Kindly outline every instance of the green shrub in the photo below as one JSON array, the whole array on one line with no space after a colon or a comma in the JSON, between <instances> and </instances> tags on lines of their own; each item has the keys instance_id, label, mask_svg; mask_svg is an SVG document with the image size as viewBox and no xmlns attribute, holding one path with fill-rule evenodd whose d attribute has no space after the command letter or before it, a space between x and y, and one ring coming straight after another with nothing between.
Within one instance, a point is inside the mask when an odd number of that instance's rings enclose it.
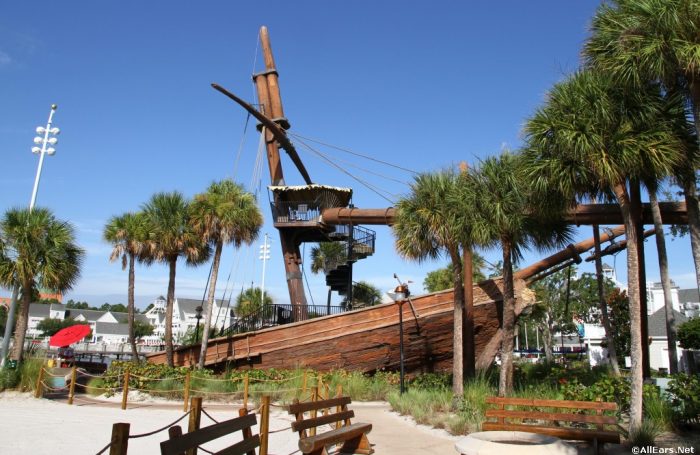
<instances>
[{"instance_id":1,"label":"green shrub","mask_svg":"<svg viewBox=\"0 0 700 455\"><path fill-rule=\"evenodd\" d=\"M452 375L445 373L423 373L416 376L412 379L409 382L411 388L424 389L450 389L452 385Z\"/></svg>"},{"instance_id":2,"label":"green shrub","mask_svg":"<svg viewBox=\"0 0 700 455\"><path fill-rule=\"evenodd\" d=\"M16 388L19 384L21 379L21 373L19 369L15 368L9 368L5 366L0 371L0 391L8 389L12 389Z\"/></svg>"},{"instance_id":3,"label":"green shrub","mask_svg":"<svg viewBox=\"0 0 700 455\"><path fill-rule=\"evenodd\" d=\"M700 350L700 317L695 317L679 325L677 332L677 336L683 349L691 349Z\"/></svg>"},{"instance_id":4,"label":"green shrub","mask_svg":"<svg viewBox=\"0 0 700 455\"><path fill-rule=\"evenodd\" d=\"M564 399L569 400L592 401L601 400L607 402L613 402L617 403L620 414L627 413L630 407L631 386L627 378L623 377L604 377L590 385L584 385L575 378L565 382L562 380L561 389ZM658 396L659 392L657 387L646 383L643 387L643 399L646 400L654 396Z\"/></svg>"},{"instance_id":5,"label":"green shrub","mask_svg":"<svg viewBox=\"0 0 700 455\"><path fill-rule=\"evenodd\" d=\"M700 377L681 373L673 375L668 388L668 392L676 419L683 423L697 421L700 417Z\"/></svg>"}]
</instances>

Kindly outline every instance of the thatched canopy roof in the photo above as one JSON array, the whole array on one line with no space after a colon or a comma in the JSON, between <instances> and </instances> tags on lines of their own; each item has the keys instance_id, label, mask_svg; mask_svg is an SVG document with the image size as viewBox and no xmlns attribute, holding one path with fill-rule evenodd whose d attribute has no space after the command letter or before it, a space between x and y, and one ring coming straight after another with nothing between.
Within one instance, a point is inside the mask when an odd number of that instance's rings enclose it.
<instances>
[{"instance_id":1,"label":"thatched canopy roof","mask_svg":"<svg viewBox=\"0 0 700 455\"><path fill-rule=\"evenodd\" d=\"M342 207L346 207L349 203L352 197L352 188L335 187L325 185L313 184L311 185L283 186L268 186L269 190L271 191L282 200L286 202L290 202L311 203L323 208Z\"/></svg>"}]
</instances>

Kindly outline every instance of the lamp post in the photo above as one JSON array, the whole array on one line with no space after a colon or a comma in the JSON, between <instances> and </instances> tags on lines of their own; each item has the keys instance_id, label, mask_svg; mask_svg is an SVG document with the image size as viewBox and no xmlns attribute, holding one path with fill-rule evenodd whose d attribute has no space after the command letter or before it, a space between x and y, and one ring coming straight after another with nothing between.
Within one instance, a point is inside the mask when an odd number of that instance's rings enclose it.
<instances>
[{"instance_id":1,"label":"lamp post","mask_svg":"<svg viewBox=\"0 0 700 455\"><path fill-rule=\"evenodd\" d=\"M55 150L52 146L58 142L56 137L60 132L59 128L52 126L53 116L57 108L57 104L52 104L46 127L37 127L36 130L37 135L33 141L36 145L31 149L33 153L40 155L39 162L29 207L30 213L33 209L35 204L45 154L51 155L55 155ZM8 353L10 340L14 326L14 316L16 311L19 288L16 284L13 290L10 306L8 313L0 357L0 366L4 366Z\"/></svg>"},{"instance_id":2,"label":"lamp post","mask_svg":"<svg viewBox=\"0 0 700 455\"><path fill-rule=\"evenodd\" d=\"M404 358L403 313L403 305L410 294L407 284L401 284L395 288L393 292L388 293L391 299L397 303L399 310L400 347L400 394L405 393L405 371L404 364L405 356Z\"/></svg>"},{"instance_id":3,"label":"lamp post","mask_svg":"<svg viewBox=\"0 0 700 455\"><path fill-rule=\"evenodd\" d=\"M195 313L195 317L197 321L196 326L195 339L195 343L199 341L199 326L202 315L203 310L202 306L197 306L195 309L196 315Z\"/></svg>"}]
</instances>

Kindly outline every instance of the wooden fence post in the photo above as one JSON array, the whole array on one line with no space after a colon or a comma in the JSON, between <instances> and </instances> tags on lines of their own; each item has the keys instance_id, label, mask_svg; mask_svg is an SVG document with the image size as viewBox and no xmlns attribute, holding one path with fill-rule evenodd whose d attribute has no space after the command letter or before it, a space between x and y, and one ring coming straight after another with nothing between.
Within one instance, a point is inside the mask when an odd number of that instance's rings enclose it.
<instances>
[{"instance_id":1,"label":"wooden fence post","mask_svg":"<svg viewBox=\"0 0 700 455\"><path fill-rule=\"evenodd\" d=\"M121 407L122 410L126 410L127 406L128 393L129 385L129 370L127 369L124 374L123 393Z\"/></svg>"},{"instance_id":2,"label":"wooden fence post","mask_svg":"<svg viewBox=\"0 0 700 455\"><path fill-rule=\"evenodd\" d=\"M249 427L242 430L243 438L244 440L249 439L253 437L251 428ZM248 414L248 410L245 408L240 408L238 411L240 417L246 416ZM253 448L251 451L246 454L247 455L255 455L255 451Z\"/></svg>"},{"instance_id":3,"label":"wooden fence post","mask_svg":"<svg viewBox=\"0 0 700 455\"><path fill-rule=\"evenodd\" d=\"M270 401L270 396L264 395L261 399L261 411L260 434L260 446L259 455L268 455L268 447L269 425Z\"/></svg>"},{"instance_id":4,"label":"wooden fence post","mask_svg":"<svg viewBox=\"0 0 700 455\"><path fill-rule=\"evenodd\" d=\"M202 397L193 397L191 399L189 421L188 428L188 432L192 432L197 430L200 428L202 407ZM197 448L193 448L186 451L187 455L197 455Z\"/></svg>"},{"instance_id":5,"label":"wooden fence post","mask_svg":"<svg viewBox=\"0 0 700 455\"><path fill-rule=\"evenodd\" d=\"M337 398L342 397L342 384L338 384L336 388L336 396ZM336 413L342 412L342 406L338 405L336 408ZM336 424L335 429L340 428L343 424L340 420Z\"/></svg>"},{"instance_id":6,"label":"wooden fence post","mask_svg":"<svg viewBox=\"0 0 700 455\"><path fill-rule=\"evenodd\" d=\"M72 406L74 398L77 378L77 370L76 366L72 366L71 378L71 382L69 392L68 404Z\"/></svg>"},{"instance_id":7,"label":"wooden fence post","mask_svg":"<svg viewBox=\"0 0 700 455\"><path fill-rule=\"evenodd\" d=\"M114 423L111 436L110 455L127 455L128 442L130 429L130 423Z\"/></svg>"},{"instance_id":8,"label":"wooden fence post","mask_svg":"<svg viewBox=\"0 0 700 455\"><path fill-rule=\"evenodd\" d=\"M302 392L301 399L302 401L305 400L305 396L307 392L307 372L305 369L303 373Z\"/></svg>"},{"instance_id":9,"label":"wooden fence post","mask_svg":"<svg viewBox=\"0 0 700 455\"><path fill-rule=\"evenodd\" d=\"M247 409L248 402L249 384L249 376L247 372L246 373L244 377L244 391L243 404L243 408Z\"/></svg>"},{"instance_id":10,"label":"wooden fence post","mask_svg":"<svg viewBox=\"0 0 700 455\"><path fill-rule=\"evenodd\" d=\"M311 402L313 402L318 401L317 394L317 388L315 388L311 390ZM311 436L315 436L316 434L316 427L312 427L308 429L310 437ZM317 414L317 410L314 410L310 411L310 418L316 418Z\"/></svg>"},{"instance_id":11,"label":"wooden fence post","mask_svg":"<svg viewBox=\"0 0 700 455\"><path fill-rule=\"evenodd\" d=\"M45 370L44 371L43 365L40 369L36 387L35 392L35 398L41 398L43 394L43 382Z\"/></svg>"},{"instance_id":12,"label":"wooden fence post","mask_svg":"<svg viewBox=\"0 0 700 455\"><path fill-rule=\"evenodd\" d=\"M184 391L183 393L184 397L183 412L187 412L190 393L190 389L191 373L190 371L187 371L185 379Z\"/></svg>"}]
</instances>

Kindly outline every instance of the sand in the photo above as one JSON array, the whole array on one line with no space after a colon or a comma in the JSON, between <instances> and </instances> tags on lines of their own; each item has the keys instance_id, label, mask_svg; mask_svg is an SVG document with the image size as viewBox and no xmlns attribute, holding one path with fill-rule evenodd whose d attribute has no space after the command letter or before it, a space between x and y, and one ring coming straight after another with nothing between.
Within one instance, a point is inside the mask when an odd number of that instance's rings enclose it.
<instances>
[{"instance_id":1,"label":"sand","mask_svg":"<svg viewBox=\"0 0 700 455\"><path fill-rule=\"evenodd\" d=\"M29 393L5 392L0 394L0 414L3 420L0 429L0 454L30 453L35 454L96 454L109 443L113 423L126 422L131 424L130 434L135 435L150 432L168 425L183 415L181 404L150 400L130 401L128 410L121 410L115 399L96 401L77 397L72 407L63 401L33 398ZM455 454L454 443L459 439L445 432L416 424L411 420L390 411L388 404L381 402L371 403L354 403L350 406L356 413L355 421L373 423L373 431L368 435L377 455L430 454L438 455ZM270 431L283 430L269 435L270 454L285 455L295 452L298 448L298 436L289 429L292 419L283 409L273 407L270 417ZM167 438L167 430L152 436L129 440L129 454L159 454L159 443ZM215 419L220 421L238 416L237 406L209 404L205 402L204 409ZM221 449L241 438L238 434L203 446L209 450ZM202 425L209 425L213 423L207 416L202 415ZM187 425L185 418L181 423L185 429Z\"/></svg>"}]
</instances>

